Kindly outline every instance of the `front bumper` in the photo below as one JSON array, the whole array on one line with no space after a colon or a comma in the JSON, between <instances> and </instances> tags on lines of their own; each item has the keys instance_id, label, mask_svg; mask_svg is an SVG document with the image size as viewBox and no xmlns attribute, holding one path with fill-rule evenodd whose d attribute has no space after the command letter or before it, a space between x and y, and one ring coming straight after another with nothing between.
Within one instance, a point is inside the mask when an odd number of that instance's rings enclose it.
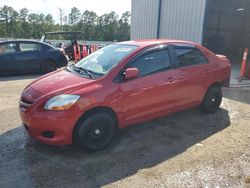
<instances>
[{"instance_id":1,"label":"front bumper","mask_svg":"<svg viewBox=\"0 0 250 188\"><path fill-rule=\"evenodd\" d=\"M77 119L75 115L72 112L68 111L59 112L49 111L40 112L38 111L31 114L31 112L27 111L21 111L20 109L20 116L22 121L29 136L30 136L34 139L40 142L51 145L68 145L72 144L72 135ZM50 133L52 134L47 134Z\"/></svg>"}]
</instances>

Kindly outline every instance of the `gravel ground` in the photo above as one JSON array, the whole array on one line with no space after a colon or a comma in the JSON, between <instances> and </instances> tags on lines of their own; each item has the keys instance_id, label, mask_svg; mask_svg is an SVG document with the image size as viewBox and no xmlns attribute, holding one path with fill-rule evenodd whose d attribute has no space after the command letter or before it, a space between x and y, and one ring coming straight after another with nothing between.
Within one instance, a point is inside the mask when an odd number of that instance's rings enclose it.
<instances>
[{"instance_id":1,"label":"gravel ground","mask_svg":"<svg viewBox=\"0 0 250 188\"><path fill-rule=\"evenodd\" d=\"M204 114L197 109L185 111L120 131L111 146L105 150L94 153L80 151L71 146L63 147L52 147L38 143L27 137L23 130L18 113L18 100L21 92L27 84L31 82L36 76L0 77L0 146L0 187L127 187L250 187L250 97L248 89L241 89L237 88L224 90L224 97L222 107L216 114L210 115Z\"/></svg>"}]
</instances>

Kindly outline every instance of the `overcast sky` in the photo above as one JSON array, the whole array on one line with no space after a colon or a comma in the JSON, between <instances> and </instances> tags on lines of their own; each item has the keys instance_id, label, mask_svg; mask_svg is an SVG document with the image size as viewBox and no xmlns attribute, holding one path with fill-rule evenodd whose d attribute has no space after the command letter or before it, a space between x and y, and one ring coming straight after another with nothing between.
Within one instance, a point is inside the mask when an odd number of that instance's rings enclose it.
<instances>
[{"instance_id":1,"label":"overcast sky","mask_svg":"<svg viewBox=\"0 0 250 188\"><path fill-rule=\"evenodd\" d=\"M131 0L0 0L0 6L7 5L12 7L16 10L20 10L20 9L25 7L25 8L29 9L30 12L48 14L52 14L56 22L57 21L59 20L59 13L58 8L62 8L66 16L70 11L70 9L74 6L81 10L82 13L85 10L92 10L98 14L99 16L103 14L104 13L108 13L112 11L114 11L118 14L120 15L125 12L127 11L131 11Z\"/></svg>"}]
</instances>

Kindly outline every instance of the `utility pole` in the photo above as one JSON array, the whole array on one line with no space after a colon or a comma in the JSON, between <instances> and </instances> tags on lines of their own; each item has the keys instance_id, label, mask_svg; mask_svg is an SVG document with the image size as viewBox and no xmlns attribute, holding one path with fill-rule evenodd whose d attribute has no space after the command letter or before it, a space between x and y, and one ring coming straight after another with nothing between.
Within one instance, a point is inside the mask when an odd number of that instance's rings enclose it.
<instances>
[{"instance_id":1,"label":"utility pole","mask_svg":"<svg viewBox=\"0 0 250 188\"><path fill-rule=\"evenodd\" d=\"M59 12L60 26L62 27L63 20L64 16L63 17L64 14L62 8L59 8Z\"/></svg>"}]
</instances>

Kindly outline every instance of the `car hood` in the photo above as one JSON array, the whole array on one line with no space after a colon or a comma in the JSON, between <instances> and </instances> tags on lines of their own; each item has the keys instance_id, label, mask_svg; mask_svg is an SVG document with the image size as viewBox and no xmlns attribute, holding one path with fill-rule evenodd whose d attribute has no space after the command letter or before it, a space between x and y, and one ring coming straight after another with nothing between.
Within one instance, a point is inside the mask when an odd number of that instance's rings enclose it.
<instances>
[{"instance_id":1,"label":"car hood","mask_svg":"<svg viewBox=\"0 0 250 188\"><path fill-rule=\"evenodd\" d=\"M60 70L53 73L44 76L39 78L30 84L29 87L30 87L43 95L59 94L64 93L70 93L97 81L90 79L81 77L69 72L65 70Z\"/></svg>"}]
</instances>

